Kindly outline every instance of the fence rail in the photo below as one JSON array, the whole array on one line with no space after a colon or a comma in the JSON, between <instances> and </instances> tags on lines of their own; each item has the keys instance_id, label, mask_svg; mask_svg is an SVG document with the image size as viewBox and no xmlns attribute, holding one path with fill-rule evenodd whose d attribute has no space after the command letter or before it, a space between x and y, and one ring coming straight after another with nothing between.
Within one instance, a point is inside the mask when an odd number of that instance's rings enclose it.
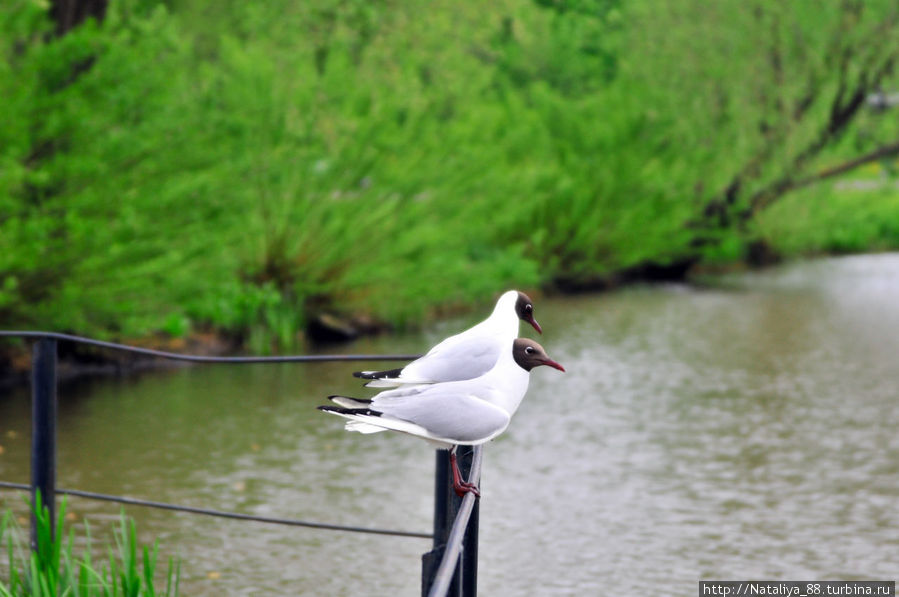
<instances>
[{"instance_id":1,"label":"fence rail","mask_svg":"<svg viewBox=\"0 0 899 597\"><path fill-rule=\"evenodd\" d=\"M337 524L273 517L269 517L182 505L123 496L105 494L81 490L57 488L56 494L73 496L87 499L182 512L238 520L252 521L264 523L320 529L405 537L432 539L433 535L429 533ZM0 488L28 491L32 489L31 485L0 481Z\"/></svg>"},{"instance_id":2,"label":"fence rail","mask_svg":"<svg viewBox=\"0 0 899 597\"><path fill-rule=\"evenodd\" d=\"M434 533L428 533L258 516L78 490L56 488L56 474L57 376L58 342L71 342L166 359L202 363L248 364L257 363L314 363L318 362L412 360L420 355L311 355L223 357L175 353L109 342L56 332L23 330L0 330L0 336L34 339L31 382L32 386L32 422L31 485L0 481L0 488L31 491L33 502L40 494L42 504L48 508L52 521L55 513L55 496L59 494L153 508L240 520L339 531L433 539L433 549L422 557L422 596L441 597L445 595L472 597L476 596L478 507L475 497L471 492L461 499L453 493L447 451L438 449L436 462ZM480 474L481 452L480 447L459 450L459 466L471 482L478 482ZM32 514L32 548L37 549L36 519Z\"/></svg>"},{"instance_id":3,"label":"fence rail","mask_svg":"<svg viewBox=\"0 0 899 597\"><path fill-rule=\"evenodd\" d=\"M229 357L176 353L98 340L90 338L55 332L33 331L0 330L0 337L11 337L60 340L160 358L190 362L205 363L231 363L235 364L276 363L366 361L414 360L422 355L381 355L359 354L342 355L338 354L312 355L245 356Z\"/></svg>"}]
</instances>

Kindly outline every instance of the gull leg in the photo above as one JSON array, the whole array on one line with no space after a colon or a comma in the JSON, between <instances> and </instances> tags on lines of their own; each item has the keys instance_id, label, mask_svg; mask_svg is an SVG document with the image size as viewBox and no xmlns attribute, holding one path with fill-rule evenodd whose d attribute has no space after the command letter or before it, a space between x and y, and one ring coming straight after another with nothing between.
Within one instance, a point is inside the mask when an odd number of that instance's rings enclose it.
<instances>
[{"instance_id":1,"label":"gull leg","mask_svg":"<svg viewBox=\"0 0 899 597\"><path fill-rule=\"evenodd\" d=\"M477 485L462 480L461 472L458 467L456 456L456 452L457 446L454 446L450 451L450 461L453 478L453 487L456 493L459 497L463 497L465 493L472 492L476 497L480 498L480 493Z\"/></svg>"}]
</instances>

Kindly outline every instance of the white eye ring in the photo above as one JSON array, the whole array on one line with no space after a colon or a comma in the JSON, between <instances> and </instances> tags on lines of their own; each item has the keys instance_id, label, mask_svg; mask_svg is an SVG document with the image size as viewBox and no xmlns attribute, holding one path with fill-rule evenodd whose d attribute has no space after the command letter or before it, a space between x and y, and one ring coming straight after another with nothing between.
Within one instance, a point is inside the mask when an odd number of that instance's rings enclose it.
<instances>
[{"instance_id":1,"label":"white eye ring","mask_svg":"<svg viewBox=\"0 0 899 597\"><path fill-rule=\"evenodd\" d=\"M527 348L526 346L525 352L528 354L530 354L534 352L534 348L530 346L528 346Z\"/></svg>"}]
</instances>

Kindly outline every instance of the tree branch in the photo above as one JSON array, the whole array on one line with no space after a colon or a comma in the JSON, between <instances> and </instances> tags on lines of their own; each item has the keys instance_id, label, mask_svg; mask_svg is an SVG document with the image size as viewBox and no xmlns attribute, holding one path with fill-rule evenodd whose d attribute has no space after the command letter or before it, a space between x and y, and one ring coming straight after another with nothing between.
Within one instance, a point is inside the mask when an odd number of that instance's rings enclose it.
<instances>
[{"instance_id":1,"label":"tree branch","mask_svg":"<svg viewBox=\"0 0 899 597\"><path fill-rule=\"evenodd\" d=\"M788 185L785 190L793 190L807 186L831 178L844 174L868 163L899 155L899 141L880 147L868 153L843 163L822 170L812 175L791 181Z\"/></svg>"},{"instance_id":2,"label":"tree branch","mask_svg":"<svg viewBox=\"0 0 899 597\"><path fill-rule=\"evenodd\" d=\"M803 180L796 176L810 159L822 151L828 144L841 135L864 105L866 97L879 86L881 82L892 70L895 57L891 56L881 64L879 68L868 77L866 72L860 77L856 87L844 104L835 100L831 112L831 117L826 126L817 137L793 159L789 172L777 180L756 192L749 198L749 207L738 214L738 220L742 223L746 221L755 213L765 208L782 196L785 192L796 187L797 181Z\"/></svg>"}]
</instances>

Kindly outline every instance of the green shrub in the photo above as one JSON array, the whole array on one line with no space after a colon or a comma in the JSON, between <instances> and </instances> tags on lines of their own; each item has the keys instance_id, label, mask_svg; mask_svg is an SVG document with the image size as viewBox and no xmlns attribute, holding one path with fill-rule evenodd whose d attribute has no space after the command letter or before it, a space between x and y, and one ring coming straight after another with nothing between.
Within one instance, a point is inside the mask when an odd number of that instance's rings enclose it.
<instances>
[{"instance_id":1,"label":"green shrub","mask_svg":"<svg viewBox=\"0 0 899 597\"><path fill-rule=\"evenodd\" d=\"M726 2L722 3L597 0L473 3L448 2L276 1L126 0L111 3L104 23L87 23L61 38L48 37L47 2L15 0L0 7L0 92L7 115L0 123L0 321L6 326L68 330L103 336L180 335L211 326L243 338L257 351L292 346L311 316L323 311L363 312L399 326L421 322L446 307L481 302L510 287L551 286L555 280L587 280L649 262L664 264L690 257L734 259L771 219L736 224L733 215L751 206L752 196L785 179L859 154L899 135L894 114L864 111L845 132L826 134L836 104L899 51L896 4ZM859 250L899 245L888 230L874 221L822 244L812 238L821 218L795 222L813 249ZM691 227L735 180L734 196L719 227ZM834 199L832 209L853 211L851 203ZM716 241L709 249L697 250L699 239Z\"/></svg>"}]
</instances>

